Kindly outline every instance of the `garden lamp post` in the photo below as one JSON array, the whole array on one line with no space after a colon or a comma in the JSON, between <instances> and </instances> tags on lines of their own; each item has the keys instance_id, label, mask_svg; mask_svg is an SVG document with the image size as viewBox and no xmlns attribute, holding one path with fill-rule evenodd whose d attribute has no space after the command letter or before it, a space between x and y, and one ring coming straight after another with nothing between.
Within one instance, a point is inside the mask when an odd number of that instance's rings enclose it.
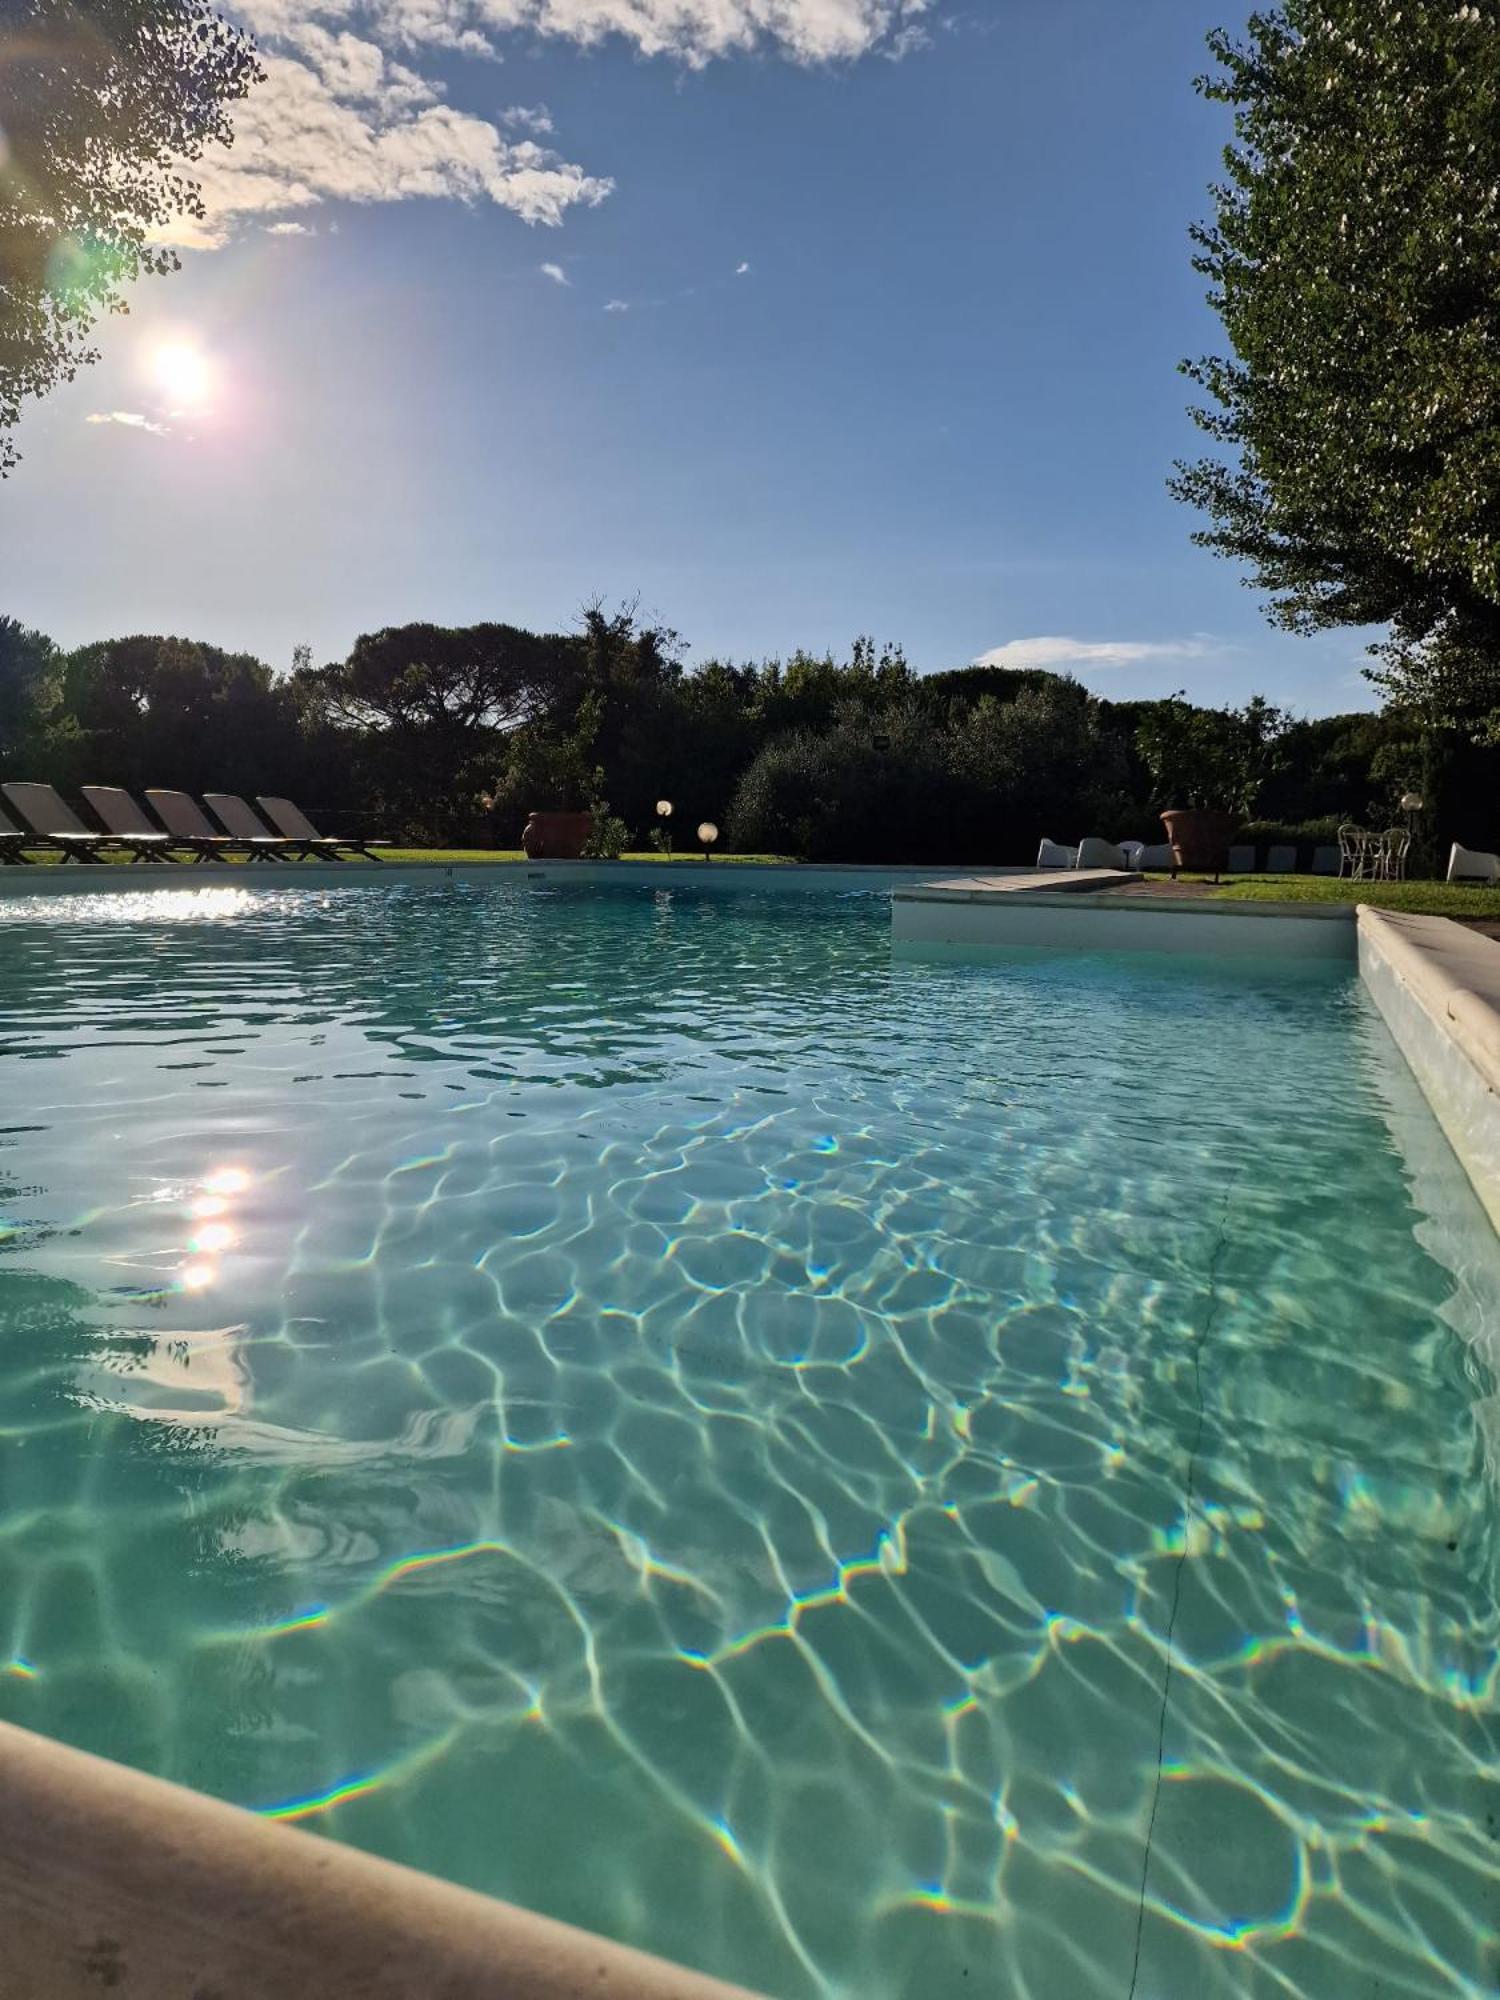
<instances>
[{"instance_id":1,"label":"garden lamp post","mask_svg":"<svg viewBox=\"0 0 1500 2000\"><path fill-rule=\"evenodd\" d=\"M665 839L667 855L670 859L672 852L670 822L673 809L672 802L668 799L659 799L656 804L656 812L660 820L664 822L663 830Z\"/></svg>"},{"instance_id":2,"label":"garden lamp post","mask_svg":"<svg viewBox=\"0 0 1500 2000\"><path fill-rule=\"evenodd\" d=\"M1409 791L1401 796L1399 803L1401 811L1406 815L1409 841L1409 852L1414 851L1416 844L1418 819L1425 806L1425 799L1419 792Z\"/></svg>"},{"instance_id":3,"label":"garden lamp post","mask_svg":"<svg viewBox=\"0 0 1500 2000\"><path fill-rule=\"evenodd\" d=\"M705 863L711 861L711 853L712 847L719 837L719 829L713 822L705 821L699 824L697 831L699 840L703 845Z\"/></svg>"}]
</instances>

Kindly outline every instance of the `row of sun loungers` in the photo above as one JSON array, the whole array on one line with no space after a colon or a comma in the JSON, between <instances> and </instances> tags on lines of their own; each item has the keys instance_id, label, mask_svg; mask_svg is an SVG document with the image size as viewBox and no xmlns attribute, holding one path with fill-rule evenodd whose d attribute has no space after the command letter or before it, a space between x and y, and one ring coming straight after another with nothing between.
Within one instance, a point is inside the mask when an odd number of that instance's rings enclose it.
<instances>
[{"instance_id":1,"label":"row of sun loungers","mask_svg":"<svg viewBox=\"0 0 1500 2000\"><path fill-rule=\"evenodd\" d=\"M85 861L125 852L132 861L224 861L234 857L271 863L316 858L342 860L359 856L378 861L373 849L391 843L322 835L295 803L285 798L257 796L258 812L237 795L207 792L202 805L183 791L148 789L144 795L156 817L152 820L130 792L118 787L85 785L81 793L103 830L88 828L52 785L16 782L0 785L0 791L23 825L18 825L0 808L0 861L26 863L28 847L59 852L64 860Z\"/></svg>"}]
</instances>

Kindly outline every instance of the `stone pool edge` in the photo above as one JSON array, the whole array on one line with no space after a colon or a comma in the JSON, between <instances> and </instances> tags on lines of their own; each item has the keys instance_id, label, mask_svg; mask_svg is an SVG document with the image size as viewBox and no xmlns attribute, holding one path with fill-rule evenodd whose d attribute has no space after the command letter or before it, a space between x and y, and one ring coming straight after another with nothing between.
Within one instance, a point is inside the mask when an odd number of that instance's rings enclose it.
<instances>
[{"instance_id":1,"label":"stone pool edge","mask_svg":"<svg viewBox=\"0 0 1500 2000\"><path fill-rule=\"evenodd\" d=\"M1361 904L1356 920L1360 976L1496 1229L1500 1233L1500 945L1448 919L1385 911Z\"/></svg>"},{"instance_id":2,"label":"stone pool edge","mask_svg":"<svg viewBox=\"0 0 1500 2000\"><path fill-rule=\"evenodd\" d=\"M1065 873L1006 871L892 885L892 942L898 956L962 959L977 962L1018 952L1079 953L1138 951L1219 957L1289 956L1346 960L1354 958L1354 905L1261 902L1225 903L1210 899L1150 897L1130 892L1138 877L1108 870Z\"/></svg>"},{"instance_id":3,"label":"stone pool edge","mask_svg":"<svg viewBox=\"0 0 1500 2000\"><path fill-rule=\"evenodd\" d=\"M757 2000L749 1992L608 1940L22 1730L0 1723L0 1916L6 1991L45 2000L86 2000L106 1987L126 2000L278 2000L314 1992L323 2000L405 2000L439 1993L446 2000L708 2000Z\"/></svg>"}]
</instances>

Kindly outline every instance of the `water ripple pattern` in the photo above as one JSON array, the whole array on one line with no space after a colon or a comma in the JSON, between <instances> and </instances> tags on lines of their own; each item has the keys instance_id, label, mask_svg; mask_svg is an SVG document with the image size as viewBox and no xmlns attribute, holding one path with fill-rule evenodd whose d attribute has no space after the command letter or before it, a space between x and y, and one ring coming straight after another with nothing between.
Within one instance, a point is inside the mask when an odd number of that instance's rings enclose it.
<instances>
[{"instance_id":1,"label":"water ripple pattern","mask_svg":"<svg viewBox=\"0 0 1500 2000\"><path fill-rule=\"evenodd\" d=\"M881 898L669 887L585 890L506 884L64 898L0 904L0 1715L235 1801L745 1982L783 2000L1361 2000L1494 1995L1500 1972L1494 1239L1356 981L1345 971L1097 958L972 967L893 964Z\"/></svg>"}]
</instances>

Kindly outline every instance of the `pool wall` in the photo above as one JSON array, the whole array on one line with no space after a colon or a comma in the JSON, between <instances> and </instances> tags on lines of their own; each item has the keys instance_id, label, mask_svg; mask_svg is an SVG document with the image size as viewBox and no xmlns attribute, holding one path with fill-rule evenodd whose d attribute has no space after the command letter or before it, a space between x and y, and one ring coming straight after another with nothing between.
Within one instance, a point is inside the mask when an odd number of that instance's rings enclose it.
<instances>
[{"instance_id":1,"label":"pool wall","mask_svg":"<svg viewBox=\"0 0 1500 2000\"><path fill-rule=\"evenodd\" d=\"M990 877L959 877L892 886L892 940L901 957L982 959L1022 951L1061 953L1138 951L1219 957L1287 956L1352 960L1355 954L1354 911L1347 905L1226 903L1113 892L1132 878L1097 871L1074 878L1013 871Z\"/></svg>"},{"instance_id":2,"label":"pool wall","mask_svg":"<svg viewBox=\"0 0 1500 2000\"><path fill-rule=\"evenodd\" d=\"M1403 914L1360 906L1357 925L1358 955L1362 978L1493 1223L1500 1232L1500 950L1494 942L1446 919Z\"/></svg>"},{"instance_id":3,"label":"pool wall","mask_svg":"<svg viewBox=\"0 0 1500 2000\"><path fill-rule=\"evenodd\" d=\"M755 2000L743 1990L182 1788L0 1723L0 1917L6 1993L53 2000L87 2000L107 1989L129 2000L285 2000L294 1995L346 2000L583 2000Z\"/></svg>"}]
</instances>

